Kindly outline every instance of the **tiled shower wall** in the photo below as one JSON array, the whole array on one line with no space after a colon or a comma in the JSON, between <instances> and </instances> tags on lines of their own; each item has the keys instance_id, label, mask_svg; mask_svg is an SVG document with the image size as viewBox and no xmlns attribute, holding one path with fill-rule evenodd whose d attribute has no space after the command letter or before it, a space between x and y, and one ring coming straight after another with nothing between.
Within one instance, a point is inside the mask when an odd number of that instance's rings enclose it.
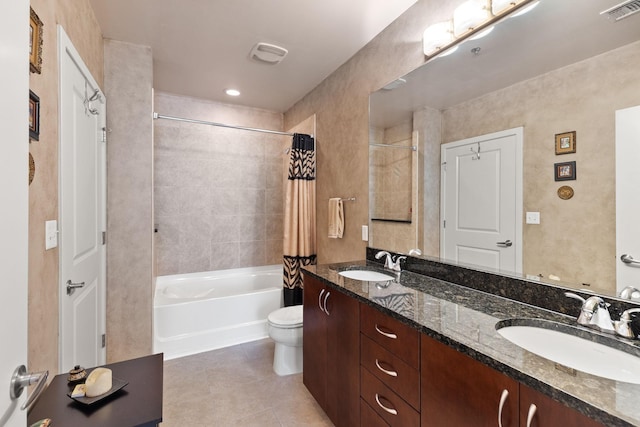
<instances>
[{"instance_id":1,"label":"tiled shower wall","mask_svg":"<svg viewBox=\"0 0 640 427\"><path fill-rule=\"evenodd\" d=\"M163 275L275 264L282 263L284 204L284 190L288 160L285 149L291 145L291 137L158 119L154 125L155 168L154 191L155 221L158 230L155 234L157 274ZM258 128L278 130L282 129L282 114L273 112L160 93L155 94L155 111L159 114Z\"/></svg>"}]
</instances>

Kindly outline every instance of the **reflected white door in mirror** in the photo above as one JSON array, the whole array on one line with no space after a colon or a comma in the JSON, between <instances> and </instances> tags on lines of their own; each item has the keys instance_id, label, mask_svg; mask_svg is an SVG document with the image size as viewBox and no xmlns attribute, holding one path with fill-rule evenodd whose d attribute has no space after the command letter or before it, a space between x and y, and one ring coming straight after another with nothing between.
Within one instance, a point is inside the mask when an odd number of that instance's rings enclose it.
<instances>
[{"instance_id":1,"label":"reflected white door in mirror","mask_svg":"<svg viewBox=\"0 0 640 427\"><path fill-rule=\"evenodd\" d=\"M441 191L441 258L503 271L522 273L522 161L523 129L521 127L444 144L441 149L442 168Z\"/></svg>"},{"instance_id":2,"label":"reflected white door in mirror","mask_svg":"<svg viewBox=\"0 0 640 427\"><path fill-rule=\"evenodd\" d=\"M638 226L640 219L640 198L638 198L638 190L640 186L640 174L636 173L640 161L640 145L638 141L640 133L640 106L616 110L616 149L616 252L617 256L616 273L616 283L618 295L624 288L630 286L640 290L640 227Z\"/></svg>"}]
</instances>

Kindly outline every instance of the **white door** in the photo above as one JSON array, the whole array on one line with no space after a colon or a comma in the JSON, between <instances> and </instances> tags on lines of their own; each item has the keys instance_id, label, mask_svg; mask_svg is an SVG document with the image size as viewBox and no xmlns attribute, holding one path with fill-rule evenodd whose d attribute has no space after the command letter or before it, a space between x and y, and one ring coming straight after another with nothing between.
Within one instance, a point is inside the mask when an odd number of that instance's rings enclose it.
<instances>
[{"instance_id":1,"label":"white door","mask_svg":"<svg viewBox=\"0 0 640 427\"><path fill-rule=\"evenodd\" d=\"M640 290L640 200L638 193L640 186L640 175L637 168L640 163L640 106L616 111L616 203L616 246L617 262L616 274L617 292L621 291L624 287L632 286ZM621 257L626 254L627 262L623 262ZM637 263L632 261L629 257L634 258Z\"/></svg>"},{"instance_id":2,"label":"white door","mask_svg":"<svg viewBox=\"0 0 640 427\"><path fill-rule=\"evenodd\" d=\"M23 392L20 399L11 399L8 391L11 378L16 367L27 364L28 229L28 112L29 68L28 51L29 0L14 0L3 4L0 16L0 60L2 71L0 82L0 166L0 198L2 205L0 212L0 287L2 294L0 301L0 395L0 426L21 427L26 426L26 412L19 409L27 394Z\"/></svg>"},{"instance_id":3,"label":"white door","mask_svg":"<svg viewBox=\"0 0 640 427\"><path fill-rule=\"evenodd\" d=\"M89 367L105 363L105 351L102 338L105 328L105 247L102 233L105 229L105 144L103 140L105 121L105 98L62 28L58 25L60 69L60 298L60 371L65 372L77 365Z\"/></svg>"},{"instance_id":4,"label":"white door","mask_svg":"<svg viewBox=\"0 0 640 427\"><path fill-rule=\"evenodd\" d=\"M445 144L441 147L442 169L441 194L441 258L488 268L520 273L522 269L522 154L523 128L508 130Z\"/></svg>"}]
</instances>

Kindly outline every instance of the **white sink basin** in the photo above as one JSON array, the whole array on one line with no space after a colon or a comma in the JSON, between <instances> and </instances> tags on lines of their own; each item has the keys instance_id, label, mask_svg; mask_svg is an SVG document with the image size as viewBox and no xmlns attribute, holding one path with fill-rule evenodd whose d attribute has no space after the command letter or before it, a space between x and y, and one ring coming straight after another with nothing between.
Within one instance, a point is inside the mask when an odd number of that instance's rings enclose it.
<instances>
[{"instance_id":1,"label":"white sink basin","mask_svg":"<svg viewBox=\"0 0 640 427\"><path fill-rule=\"evenodd\" d=\"M612 380L640 384L640 357L634 355L615 348L575 336L573 331L578 334L587 332L549 321L518 319L517 320L503 321L496 324L497 332L508 340L528 351L555 362L580 371ZM607 338L613 342L617 341L613 338ZM526 325L527 321L533 325Z\"/></svg>"},{"instance_id":2,"label":"white sink basin","mask_svg":"<svg viewBox=\"0 0 640 427\"><path fill-rule=\"evenodd\" d=\"M350 270L340 271L338 274L348 278L363 281L377 282L393 280L394 278L393 276L382 273L376 271L368 270Z\"/></svg>"}]
</instances>

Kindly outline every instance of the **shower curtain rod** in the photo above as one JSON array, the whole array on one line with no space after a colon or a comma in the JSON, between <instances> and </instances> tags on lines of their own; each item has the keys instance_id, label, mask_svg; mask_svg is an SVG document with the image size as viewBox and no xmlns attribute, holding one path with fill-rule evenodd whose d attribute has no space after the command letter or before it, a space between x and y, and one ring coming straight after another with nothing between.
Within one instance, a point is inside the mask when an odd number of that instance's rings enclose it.
<instances>
[{"instance_id":1,"label":"shower curtain rod","mask_svg":"<svg viewBox=\"0 0 640 427\"><path fill-rule=\"evenodd\" d=\"M155 112L154 111L153 116L153 120L159 119L163 119L179 121L221 127L265 133L276 134L280 135L293 136L294 133L279 131L256 128L245 127L241 126L229 125L221 123L213 122L191 119L169 116L161 115Z\"/></svg>"}]
</instances>

